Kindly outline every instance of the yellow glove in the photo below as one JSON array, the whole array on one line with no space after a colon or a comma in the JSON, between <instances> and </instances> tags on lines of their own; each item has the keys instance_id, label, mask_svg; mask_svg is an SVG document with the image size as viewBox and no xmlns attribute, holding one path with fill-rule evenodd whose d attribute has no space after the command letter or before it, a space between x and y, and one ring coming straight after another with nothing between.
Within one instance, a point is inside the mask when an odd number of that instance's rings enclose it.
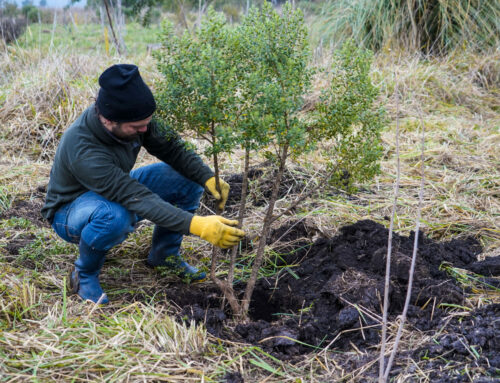
<instances>
[{"instance_id":1,"label":"yellow glove","mask_svg":"<svg viewBox=\"0 0 500 383\"><path fill-rule=\"evenodd\" d=\"M221 179L219 177L219 183L221 191L220 194L217 190L216 185L216 177L212 177L206 181L205 186L212 195L218 202L218 207L222 212L223 210L229 195L230 185Z\"/></svg>"},{"instance_id":2,"label":"yellow glove","mask_svg":"<svg viewBox=\"0 0 500 383\"><path fill-rule=\"evenodd\" d=\"M190 233L196 235L218 247L223 248L228 248L237 244L245 235L244 231L234 227L239 223L235 220L230 220L221 216L213 215L211 216L193 216L190 226Z\"/></svg>"}]
</instances>

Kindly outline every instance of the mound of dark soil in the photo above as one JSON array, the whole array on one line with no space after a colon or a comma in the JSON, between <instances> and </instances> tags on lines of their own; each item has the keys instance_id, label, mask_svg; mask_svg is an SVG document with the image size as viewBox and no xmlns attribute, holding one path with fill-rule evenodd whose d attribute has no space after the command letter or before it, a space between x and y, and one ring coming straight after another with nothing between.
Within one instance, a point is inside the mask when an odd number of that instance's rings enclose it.
<instances>
[{"instance_id":1,"label":"mound of dark soil","mask_svg":"<svg viewBox=\"0 0 500 383\"><path fill-rule=\"evenodd\" d=\"M258 342L271 351L284 354L304 353L308 346L298 345L289 338L314 346L323 347L332 341L331 347L345 349L354 344L361 347L379 342L378 318L382 303L387 247L388 230L380 224L366 220L342 228L337 236L332 239L322 239L313 244L304 255L294 254L288 263L296 263L299 256L303 258L298 267L293 268L293 273L284 273L276 279L260 280L257 287L251 313L256 322L239 326L235 329L243 338L253 342ZM463 291L438 267L444 260L460 268L476 261L482 247L473 239L461 240L439 243L426 238L421 234L409 315L410 322L422 330L433 328L438 322L442 313L440 304L463 304ZM400 315L404 304L414 239L414 234L406 237L395 234L393 238L392 275L390 290L390 315Z\"/></svg>"},{"instance_id":2,"label":"mound of dark soil","mask_svg":"<svg viewBox=\"0 0 500 383\"><path fill-rule=\"evenodd\" d=\"M231 337L256 344L280 358L288 358L327 346L338 349L350 349L353 345L363 348L379 342L381 303L383 299L383 293L388 230L383 226L368 219L342 228L333 239L322 239L282 257L290 267L284 267L276 277L259 280L255 290L250 311L252 322L237 325ZM454 240L447 242L437 242L427 238L421 232L408 321L420 330L438 329L442 321L446 306L464 304L464 292L439 266L444 262L463 268L477 264L477 257L481 250L479 243L472 238ZM404 304L414 238L413 232L410 236L393 235L392 274L390 289L390 319L400 314ZM221 314L221 299L212 299L212 305L206 299L201 302L190 299L186 293L182 299L171 296L172 300L184 307L184 313L188 318L206 321L215 335L224 337L229 335L221 332L225 318ZM294 222L296 230L285 227L274 231L274 239L279 238L286 231L288 238L303 238L307 233L307 228ZM207 319L212 316L218 320Z\"/></svg>"}]
</instances>

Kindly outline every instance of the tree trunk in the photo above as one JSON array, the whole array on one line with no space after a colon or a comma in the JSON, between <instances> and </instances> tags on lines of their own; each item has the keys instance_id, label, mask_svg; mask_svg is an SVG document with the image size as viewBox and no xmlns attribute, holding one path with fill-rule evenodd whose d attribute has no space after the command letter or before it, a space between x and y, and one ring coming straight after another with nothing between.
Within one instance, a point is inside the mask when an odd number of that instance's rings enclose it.
<instances>
[{"instance_id":1,"label":"tree trunk","mask_svg":"<svg viewBox=\"0 0 500 383\"><path fill-rule=\"evenodd\" d=\"M288 156L288 142L281 149L279 161L279 167L272 193L266 213L256 255L254 261L250 278L247 284L242 302L242 312L241 316L247 318L251 298L257 279L259 270L262 264L267 240L273 218L273 213L276 201L277 201L280 184L285 170L286 161Z\"/></svg>"},{"instance_id":2,"label":"tree trunk","mask_svg":"<svg viewBox=\"0 0 500 383\"><path fill-rule=\"evenodd\" d=\"M239 316L242 310L234 291L232 284L231 284L216 277L216 266L217 260L219 256L220 250L216 246L212 246L212 255L210 273L210 278L216 285L220 289L224 296L228 301L234 315ZM218 157L216 153L213 154L214 169L216 184L216 188L219 193L221 193L220 188L219 176L220 176ZM213 140L213 145L215 145L216 138L215 137L215 124L212 120L211 127L211 132ZM216 209L216 214L220 216L221 212L217 204Z\"/></svg>"},{"instance_id":3,"label":"tree trunk","mask_svg":"<svg viewBox=\"0 0 500 383\"><path fill-rule=\"evenodd\" d=\"M245 214L245 208L247 196L248 184L249 159L250 155L249 149L246 149L245 153L244 166L244 170L242 180L242 186L240 202L238 217L238 228L242 228ZM232 286L234 281L234 272L238 250L238 246L233 247L231 254L230 267L228 273L228 284Z\"/></svg>"}]
</instances>

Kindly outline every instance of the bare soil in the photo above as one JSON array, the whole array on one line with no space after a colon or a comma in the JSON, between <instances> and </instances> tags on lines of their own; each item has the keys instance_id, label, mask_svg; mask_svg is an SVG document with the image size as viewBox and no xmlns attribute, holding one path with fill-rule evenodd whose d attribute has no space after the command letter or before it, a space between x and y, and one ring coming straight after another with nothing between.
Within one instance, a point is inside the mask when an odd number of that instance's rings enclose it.
<instances>
[{"instance_id":1,"label":"bare soil","mask_svg":"<svg viewBox=\"0 0 500 383\"><path fill-rule=\"evenodd\" d=\"M301 354L309 353L327 346L331 349L347 351L355 348L364 351L380 342L380 315L383 292L388 230L380 224L368 219L343 227L333 239L320 239L306 246L302 243L299 250L283 255L287 265L276 276L259 280L253 297L250 322L238 324L230 330L226 324L230 314L216 289L210 285L171 290L167 295L183 309L180 317L206 323L208 330L216 336L255 344L282 360L298 360ZM445 262L456 267L490 273L489 283L498 283L499 256L478 262L481 246L474 238L457 239L447 242L435 242L421 233L414 283L408 315L409 326L431 335L435 333L435 340L413 352L411 357L428 359L430 369L448 365L446 359L436 356L446 354L455 363L463 362L468 358L484 370L486 378L500 375L500 305L489 304L462 317L449 317L449 308L465 304L466 291L439 266ZM392 321L401 313L404 303L414 238L413 232L409 237L394 234L389 316ZM308 232L304 226L293 222L274 231L272 238L279 238L281 233L287 232L286 240L303 238ZM440 382L457 381L441 375ZM368 362L360 359L355 364ZM479 353L477 359L473 349Z\"/></svg>"}]
</instances>

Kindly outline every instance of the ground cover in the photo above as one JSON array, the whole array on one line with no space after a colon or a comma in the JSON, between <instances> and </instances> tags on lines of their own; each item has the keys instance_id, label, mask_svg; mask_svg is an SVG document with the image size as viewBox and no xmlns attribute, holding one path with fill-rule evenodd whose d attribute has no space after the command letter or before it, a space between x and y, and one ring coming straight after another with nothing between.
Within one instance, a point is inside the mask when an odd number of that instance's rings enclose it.
<instances>
[{"instance_id":1,"label":"ground cover","mask_svg":"<svg viewBox=\"0 0 500 383\"><path fill-rule=\"evenodd\" d=\"M381 102L387 105L391 123L383 134L385 152L380 176L352 196L326 186L273 227L249 324L234 323L220 294L209 282L187 286L165 271L153 272L142 264L149 249L152 226L144 223L127 241L113 250L103 269L102 283L112 302L107 308L86 305L66 293L64 279L77 249L60 241L39 215L56 143L67 124L93 100L98 74L117 58L54 48L51 52L17 47L2 52L1 127L0 210L0 381L56 380L163 381L291 382L370 381L376 374L382 277L395 166L394 139L396 109L393 96L397 71L400 93L402 185L397 214L389 331L389 352L392 345L404 292L419 183L418 106L426 126L426 181L423 211L423 237L417 265L417 277L408 324L392 376L395 381L489 382L498 379L499 290L498 279L500 161L499 156L499 73L497 53L479 55L461 51L443 58L427 58L388 52L377 55L372 76L383 92ZM241 249L246 250L236 272L236 279L248 278L257 225L262 218L273 176L262 157L254 156L249 206L252 212L246 223L249 234ZM323 165L313 153L305 160L288 170L276 209L284 210L307 182L314 182ZM185 256L196 264L209 266L210 246L190 237L184 243ZM223 176L237 193L240 166L228 157L222 162ZM150 57L143 53L127 58L144 66L145 75L154 84L157 75ZM153 160L142 153L139 166ZM204 200L202 211L214 208Z\"/></svg>"}]
</instances>

